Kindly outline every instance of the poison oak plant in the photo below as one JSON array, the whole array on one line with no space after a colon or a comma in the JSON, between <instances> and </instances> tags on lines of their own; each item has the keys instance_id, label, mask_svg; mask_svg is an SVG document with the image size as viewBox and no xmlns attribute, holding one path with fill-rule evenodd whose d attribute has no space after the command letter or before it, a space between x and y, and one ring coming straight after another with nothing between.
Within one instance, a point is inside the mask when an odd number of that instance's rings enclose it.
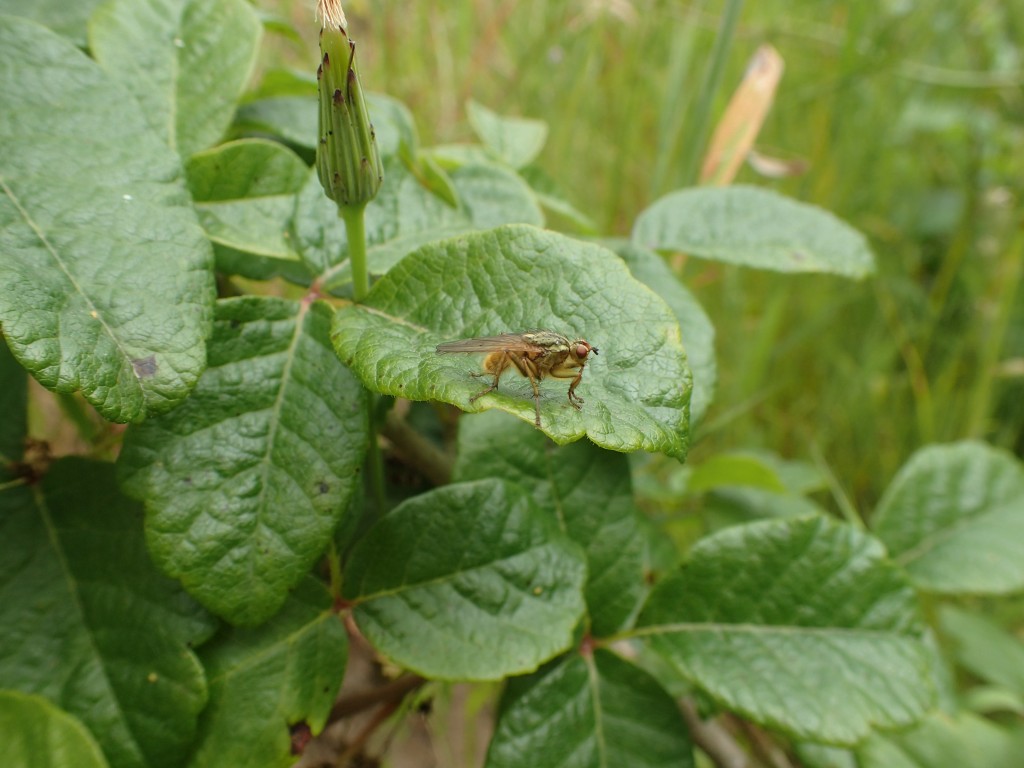
<instances>
[{"instance_id":1,"label":"poison oak plant","mask_svg":"<svg viewBox=\"0 0 1024 768\"><path fill-rule=\"evenodd\" d=\"M367 111L380 157L356 194L323 195L341 161L323 157L313 80L279 75L255 97L245 96L262 29L251 7L240 0L112 0L90 17L86 52L55 32L15 15L0 18L0 500L0 739L5 766L287 766L328 721L345 671L350 633L358 632L399 674L437 681L503 681L487 766L691 766L695 741L716 760L729 731L700 719L726 710L786 741L810 765L952 765L1007 765L1021 731L960 708L933 630L959 643L954 658L1018 705L1024 695L1019 671L987 653L1021 656L1020 644L973 613L940 605L938 595L1006 593L1024 586L1024 471L1014 458L977 443L924 448L899 474L866 528L855 517L838 523L807 499L806 472L757 455L719 456L689 470L674 495L650 480L677 474L716 381L710 321L658 253L671 251L751 267L862 278L874 269L863 237L824 211L754 188L688 189L663 197L642 214L628 240L583 240L543 229L546 213L585 222L531 164L544 142L545 126L469 105L480 146L422 148L407 109L384 96L366 96ZM583 410L568 406L565 379L541 381L538 429L530 381L511 372L483 399L474 358L435 354L441 342L533 329L548 329L599 345L579 384ZM108 422L129 424L116 463L78 456L47 460L28 436L29 374L74 410L78 393ZM661 520L638 513L638 497L673 505L694 497L748 516L678 551L668 545ZM398 503L378 460L379 434L434 487ZM434 441L446 403L464 411L453 446ZM285 296L227 295L273 277ZM414 428L393 400L421 403ZM95 436L96 456L117 430ZM942 763L960 748L973 759Z\"/></svg>"}]
</instances>

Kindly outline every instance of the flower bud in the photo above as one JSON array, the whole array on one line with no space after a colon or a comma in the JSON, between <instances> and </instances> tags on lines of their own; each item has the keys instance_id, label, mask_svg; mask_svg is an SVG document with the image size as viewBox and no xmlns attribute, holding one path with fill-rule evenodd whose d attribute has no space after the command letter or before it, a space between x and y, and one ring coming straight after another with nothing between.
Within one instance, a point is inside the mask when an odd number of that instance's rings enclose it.
<instances>
[{"instance_id":1,"label":"flower bud","mask_svg":"<svg viewBox=\"0 0 1024 768\"><path fill-rule=\"evenodd\" d=\"M375 196L383 181L383 169L356 68L355 57L355 43L349 39L344 26L325 26L320 33L321 64L317 70L319 98L319 140L317 150L317 173L327 195L341 207L362 207Z\"/></svg>"}]
</instances>

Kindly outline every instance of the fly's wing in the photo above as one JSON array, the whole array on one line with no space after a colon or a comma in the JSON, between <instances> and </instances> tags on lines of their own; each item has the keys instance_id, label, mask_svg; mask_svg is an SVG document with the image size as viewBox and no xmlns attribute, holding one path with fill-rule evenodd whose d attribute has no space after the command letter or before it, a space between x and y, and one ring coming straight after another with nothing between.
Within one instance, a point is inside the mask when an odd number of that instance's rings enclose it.
<instances>
[{"instance_id":1,"label":"fly's wing","mask_svg":"<svg viewBox=\"0 0 1024 768\"><path fill-rule=\"evenodd\" d=\"M529 342L525 339L523 334L507 333L496 336L465 339L441 344L436 347L436 351L441 354L454 353L486 353L504 350L512 352L529 353L536 353L545 352L544 348Z\"/></svg>"}]
</instances>

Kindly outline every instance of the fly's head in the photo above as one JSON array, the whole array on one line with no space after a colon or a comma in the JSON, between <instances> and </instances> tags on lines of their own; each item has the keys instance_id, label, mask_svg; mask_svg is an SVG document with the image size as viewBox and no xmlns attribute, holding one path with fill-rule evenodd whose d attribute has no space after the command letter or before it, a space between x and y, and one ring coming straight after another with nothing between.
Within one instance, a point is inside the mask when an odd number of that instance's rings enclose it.
<instances>
[{"instance_id":1,"label":"fly's head","mask_svg":"<svg viewBox=\"0 0 1024 768\"><path fill-rule=\"evenodd\" d=\"M572 359L582 367L590 354L598 355L599 349L593 346L583 339L577 339L569 344L569 352Z\"/></svg>"}]
</instances>

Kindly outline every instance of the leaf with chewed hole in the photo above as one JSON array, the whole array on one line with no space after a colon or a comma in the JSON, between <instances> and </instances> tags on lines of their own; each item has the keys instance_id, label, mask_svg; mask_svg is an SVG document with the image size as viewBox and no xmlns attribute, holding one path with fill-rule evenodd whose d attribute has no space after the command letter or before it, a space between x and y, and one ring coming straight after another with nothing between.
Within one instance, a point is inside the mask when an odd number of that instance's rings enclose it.
<instances>
[{"instance_id":1,"label":"leaf with chewed hole","mask_svg":"<svg viewBox=\"0 0 1024 768\"><path fill-rule=\"evenodd\" d=\"M133 98L70 42L23 18L0 18L0 46L5 63L0 69L0 280L0 326L13 355L43 386L63 394L78 391L109 420L132 423L172 409L188 395L206 364L205 338L210 330L214 292L211 249L199 226L181 176L180 159L151 132Z\"/></svg>"}]
</instances>

